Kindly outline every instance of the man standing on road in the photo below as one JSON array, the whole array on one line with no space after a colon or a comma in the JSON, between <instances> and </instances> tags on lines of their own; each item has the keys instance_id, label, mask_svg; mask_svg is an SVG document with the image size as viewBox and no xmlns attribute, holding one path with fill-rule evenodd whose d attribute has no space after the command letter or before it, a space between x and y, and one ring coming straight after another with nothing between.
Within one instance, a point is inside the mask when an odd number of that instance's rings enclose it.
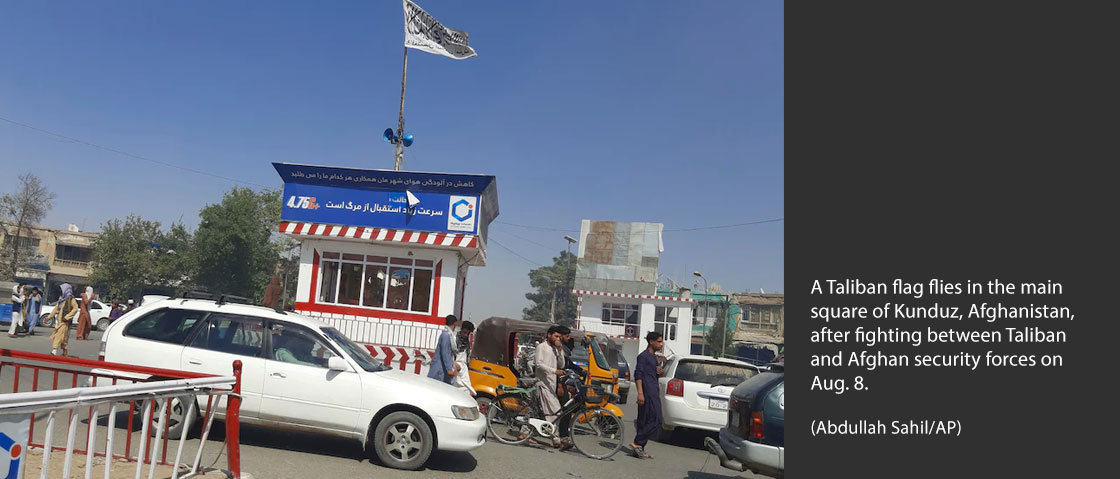
<instances>
[{"instance_id":1,"label":"man standing on road","mask_svg":"<svg viewBox=\"0 0 1120 479\"><path fill-rule=\"evenodd\" d=\"M28 297L25 301L25 306L24 321L27 326L27 335L34 335L38 324L41 307L42 298L41 293L38 287L33 287Z\"/></svg>"},{"instance_id":2,"label":"man standing on road","mask_svg":"<svg viewBox=\"0 0 1120 479\"><path fill-rule=\"evenodd\" d=\"M444 382L451 385L455 385L455 377L459 372L458 367L454 361L454 354L452 350L452 342L454 338L451 328L451 326L457 322L457 318L453 315L448 315L445 321L446 325L439 337L432 361L429 369L428 377Z\"/></svg>"},{"instance_id":3,"label":"man standing on road","mask_svg":"<svg viewBox=\"0 0 1120 479\"><path fill-rule=\"evenodd\" d=\"M564 370L559 368L563 365L564 358L560 332L557 325L548 329L546 338L536 348L536 353L534 361L536 376L540 383L538 390L542 410L546 421L552 422L556 420L561 408L561 404L558 397L559 385L558 378L565 374ZM563 450L570 449L573 445L569 439L561 440L560 436L567 433L569 419L562 419L558 425L558 432L553 438L554 446Z\"/></svg>"},{"instance_id":4,"label":"man standing on road","mask_svg":"<svg viewBox=\"0 0 1120 479\"><path fill-rule=\"evenodd\" d=\"M662 424L662 410L659 392L658 377L663 374L663 369L659 365L655 354L663 348L663 334L652 330L646 337L648 345L645 351L638 355L634 375L636 384L638 411L635 423L636 432L634 441L631 446L636 457L646 459L653 458L643 450L648 440L661 430Z\"/></svg>"}]
</instances>

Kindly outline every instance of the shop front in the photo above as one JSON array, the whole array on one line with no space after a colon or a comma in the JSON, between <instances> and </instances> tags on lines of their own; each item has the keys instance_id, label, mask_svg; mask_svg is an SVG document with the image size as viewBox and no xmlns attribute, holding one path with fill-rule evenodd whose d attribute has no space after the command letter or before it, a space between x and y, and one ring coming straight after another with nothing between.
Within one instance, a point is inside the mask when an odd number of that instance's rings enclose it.
<instances>
[{"instance_id":1,"label":"shop front","mask_svg":"<svg viewBox=\"0 0 1120 479\"><path fill-rule=\"evenodd\" d=\"M302 244L295 311L324 321L371 350L373 354L394 367L422 374L447 315L462 316L469 266L485 266L487 228L498 213L496 179L492 176L354 169L277 163L275 168L285 182L280 232L298 240Z\"/></svg>"}]
</instances>

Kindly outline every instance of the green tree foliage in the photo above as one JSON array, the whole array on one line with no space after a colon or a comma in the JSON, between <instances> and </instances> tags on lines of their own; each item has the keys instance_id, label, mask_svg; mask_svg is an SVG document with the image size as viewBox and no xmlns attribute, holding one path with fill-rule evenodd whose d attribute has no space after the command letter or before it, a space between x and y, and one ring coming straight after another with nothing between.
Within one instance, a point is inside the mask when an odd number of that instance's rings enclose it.
<instances>
[{"instance_id":1,"label":"green tree foliage","mask_svg":"<svg viewBox=\"0 0 1120 479\"><path fill-rule=\"evenodd\" d=\"M195 265L191 234L182 223L174 223L166 233L158 222L146 220L131 214L125 220L113 219L103 224L101 235L93 240L90 279L91 283L105 285L108 299L139 298L147 289L178 293L190 288L190 281L195 269Z\"/></svg>"},{"instance_id":2,"label":"green tree foliage","mask_svg":"<svg viewBox=\"0 0 1120 479\"><path fill-rule=\"evenodd\" d=\"M194 238L194 247L198 253L198 273L195 283L209 291L243 296L259 302L280 258L280 247L272 239L278 226L281 207L281 193L275 190L254 191L248 188L235 187L224 195L220 203L207 206L200 211L200 223Z\"/></svg>"},{"instance_id":3,"label":"green tree foliage","mask_svg":"<svg viewBox=\"0 0 1120 479\"><path fill-rule=\"evenodd\" d=\"M550 317L554 292L555 292L555 317L557 323L570 326L574 324L577 312L575 295L570 292L575 275L576 263L575 255L562 250L559 256L553 258L553 265L540 267L529 271L530 286L535 290L525 295L533 304L523 310L523 319L528 320L548 322Z\"/></svg>"},{"instance_id":4,"label":"green tree foliage","mask_svg":"<svg viewBox=\"0 0 1120 479\"><path fill-rule=\"evenodd\" d=\"M3 230L0 236L3 240L3 245L0 249L0 278L13 279L18 269L29 263L38 252L23 238L35 238L29 228L41 222L52 206L56 195L49 191L40 179L33 174L28 173L18 177L18 189L13 193L0 196L0 226Z\"/></svg>"},{"instance_id":5,"label":"green tree foliage","mask_svg":"<svg viewBox=\"0 0 1120 479\"><path fill-rule=\"evenodd\" d=\"M724 348L725 344L727 352L733 352L733 330L729 329L729 325L725 313L721 318L717 319L707 333L705 338L706 344L705 349L707 354L716 357L723 357L725 352Z\"/></svg>"}]
</instances>

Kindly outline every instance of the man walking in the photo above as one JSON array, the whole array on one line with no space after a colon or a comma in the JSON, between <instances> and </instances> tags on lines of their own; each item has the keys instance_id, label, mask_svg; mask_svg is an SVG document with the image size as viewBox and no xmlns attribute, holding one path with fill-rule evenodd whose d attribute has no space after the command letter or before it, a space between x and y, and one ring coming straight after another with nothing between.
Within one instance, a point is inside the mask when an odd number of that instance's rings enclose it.
<instances>
[{"instance_id":1,"label":"man walking","mask_svg":"<svg viewBox=\"0 0 1120 479\"><path fill-rule=\"evenodd\" d=\"M22 325L22 320L21 309L26 297L25 285L21 283L14 286L13 289L13 293L11 297L12 313L11 323L8 336L12 338L16 337L18 330Z\"/></svg>"},{"instance_id":2,"label":"man walking","mask_svg":"<svg viewBox=\"0 0 1120 479\"><path fill-rule=\"evenodd\" d=\"M455 340L451 328L451 326L457 322L457 318L453 315L448 315L445 320L446 326L439 336L433 358L429 370L428 377L451 385L455 385L455 377L459 372L458 365L455 364L452 343Z\"/></svg>"},{"instance_id":3,"label":"man walking","mask_svg":"<svg viewBox=\"0 0 1120 479\"><path fill-rule=\"evenodd\" d=\"M658 377L663 373L663 369L659 365L655 354L663 349L663 334L652 330L647 334L646 339L648 344L646 350L638 355L634 375L636 384L638 411L635 423L636 432L634 441L632 445L635 457L646 459L653 458L644 449L648 440L661 430L662 424L662 411L659 393Z\"/></svg>"}]
</instances>

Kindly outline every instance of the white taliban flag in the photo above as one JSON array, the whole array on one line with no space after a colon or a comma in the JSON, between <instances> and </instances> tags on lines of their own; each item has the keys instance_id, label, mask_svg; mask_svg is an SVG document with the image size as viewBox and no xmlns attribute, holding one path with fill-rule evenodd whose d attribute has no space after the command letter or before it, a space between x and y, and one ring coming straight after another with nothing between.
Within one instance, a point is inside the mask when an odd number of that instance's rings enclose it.
<instances>
[{"instance_id":1,"label":"white taliban flag","mask_svg":"<svg viewBox=\"0 0 1120 479\"><path fill-rule=\"evenodd\" d=\"M410 0L403 0L403 5L405 24L405 47L416 49L456 59L464 59L476 56L476 52L468 45L468 32L447 28Z\"/></svg>"}]
</instances>

